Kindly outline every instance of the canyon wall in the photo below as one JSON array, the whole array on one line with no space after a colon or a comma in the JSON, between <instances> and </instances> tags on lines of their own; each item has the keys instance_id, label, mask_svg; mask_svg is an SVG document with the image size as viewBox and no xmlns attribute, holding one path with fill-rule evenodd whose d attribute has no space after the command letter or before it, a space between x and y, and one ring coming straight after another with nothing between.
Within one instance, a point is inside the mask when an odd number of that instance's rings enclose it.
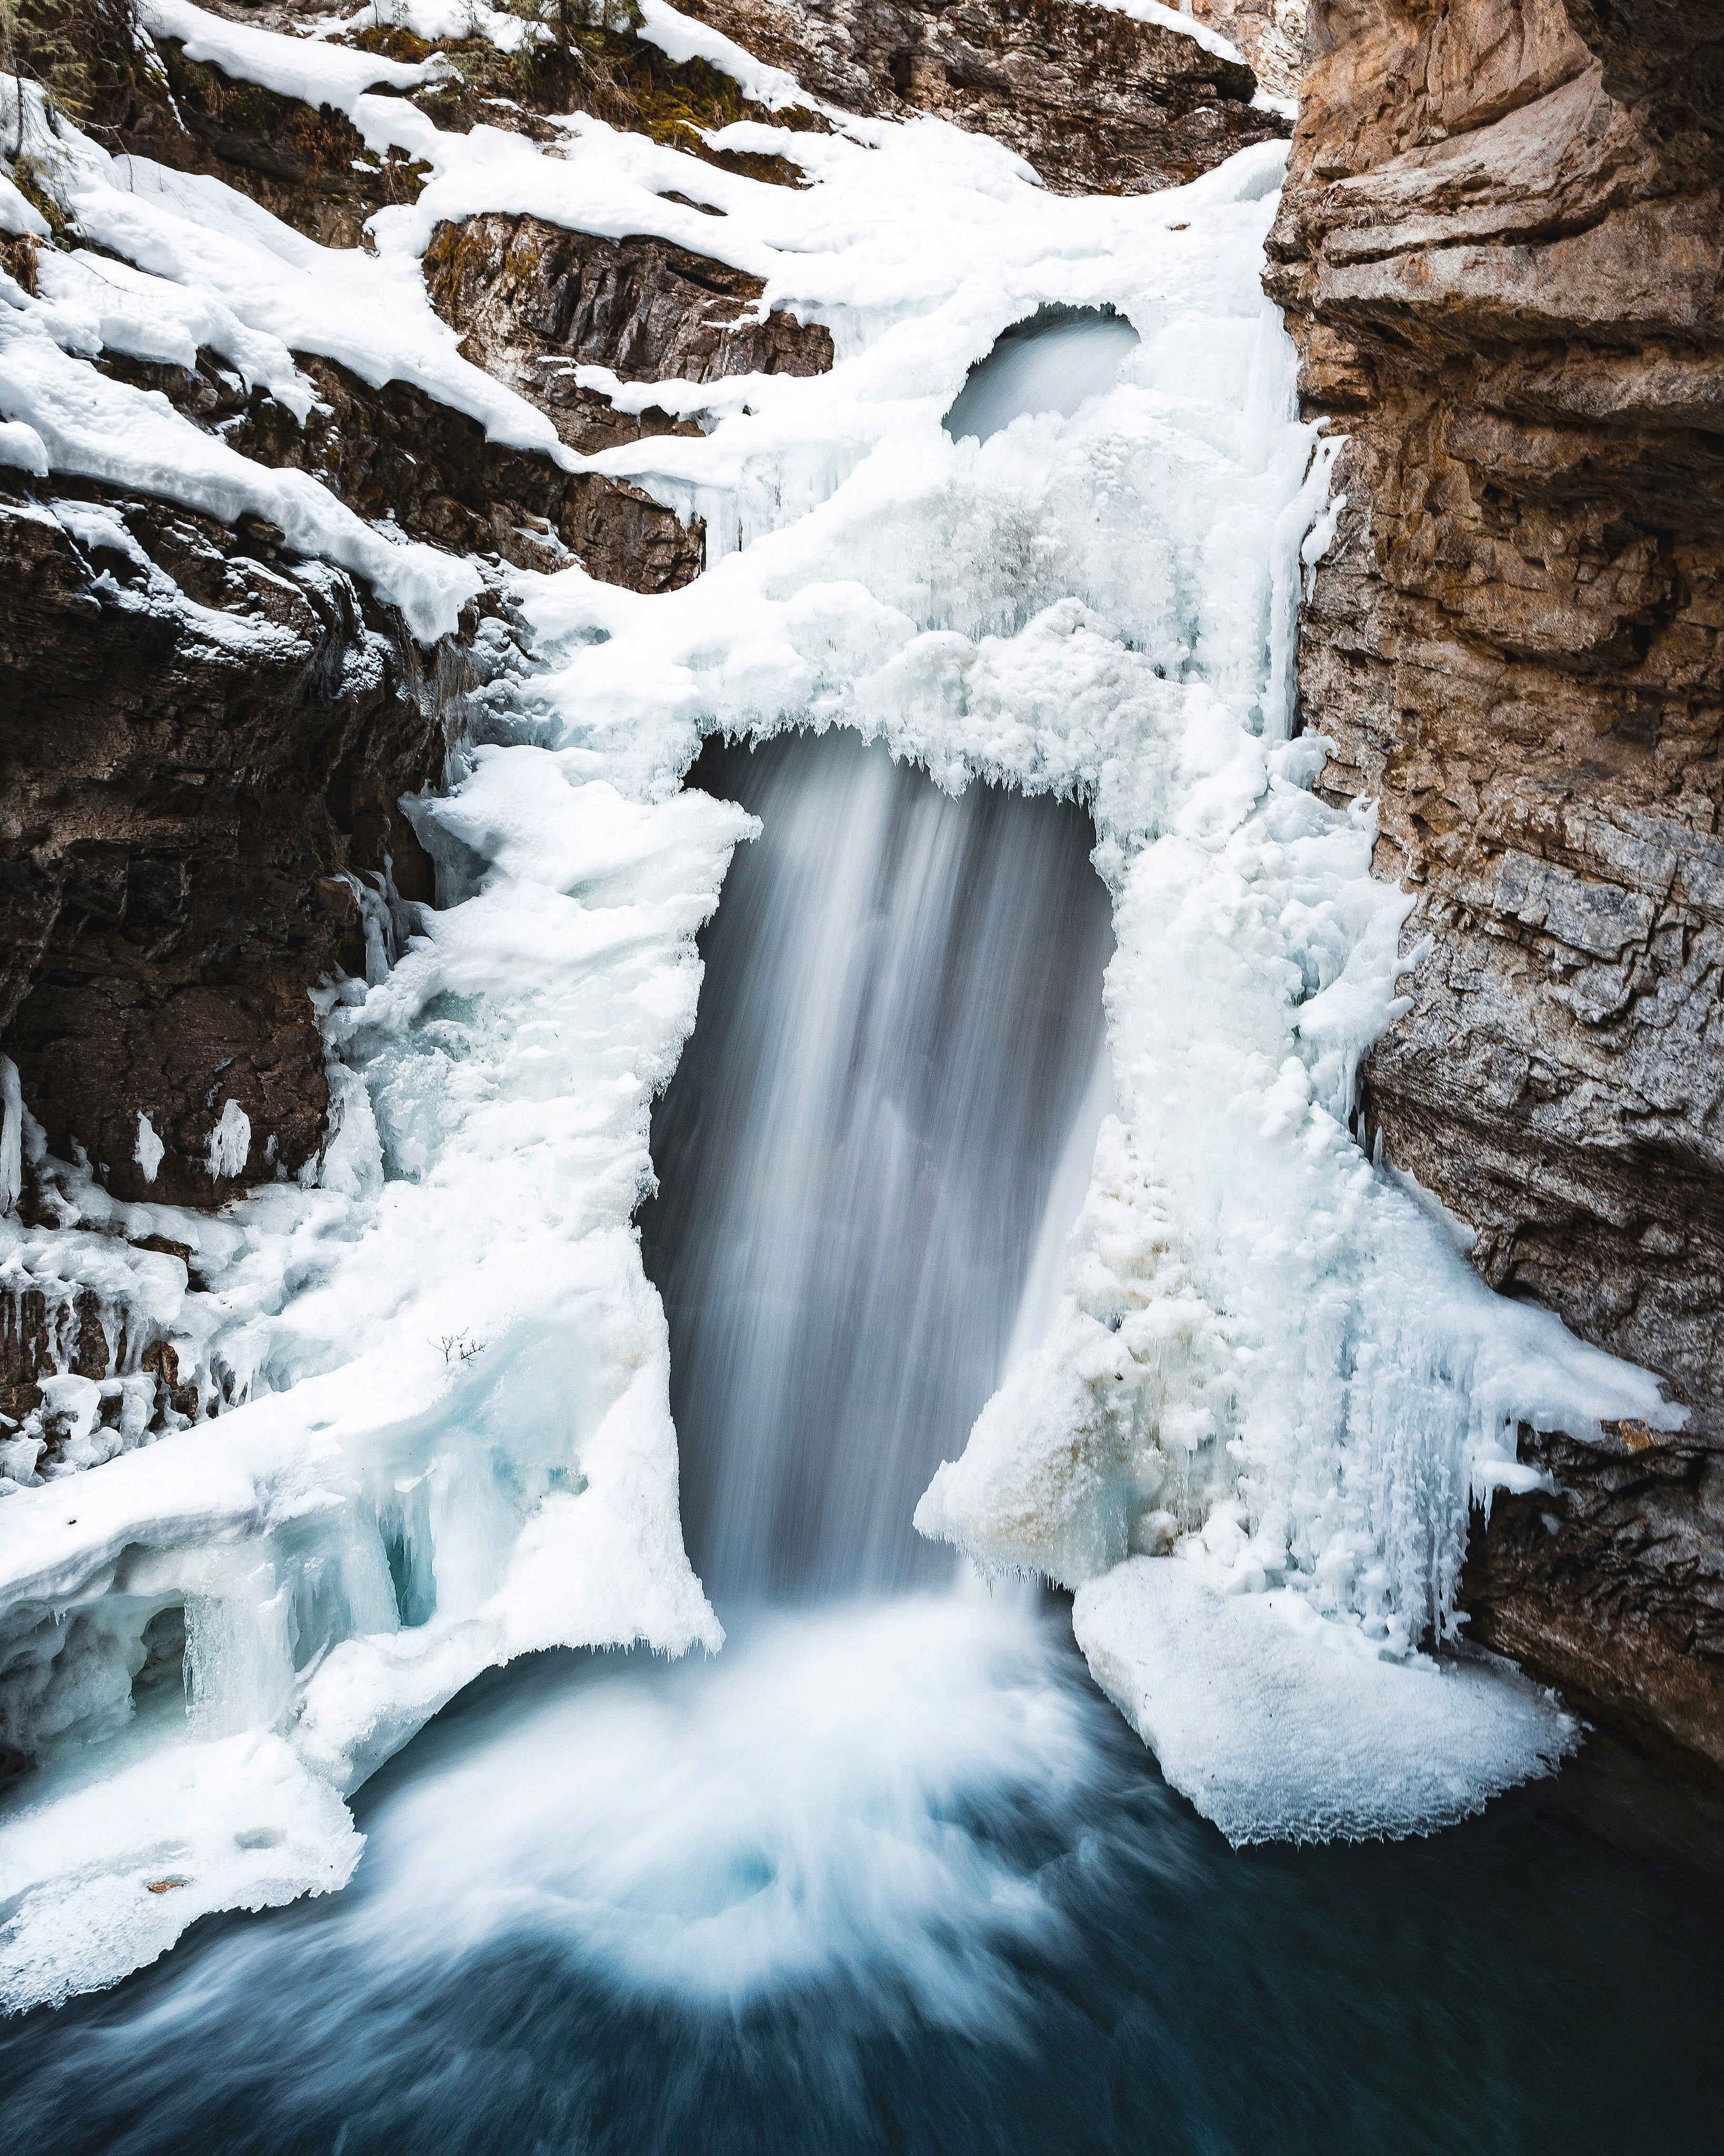
<instances>
[{"instance_id":1,"label":"canyon wall","mask_svg":"<svg viewBox=\"0 0 1724 2156\"><path fill-rule=\"evenodd\" d=\"M1303 719L1332 744L1322 788L1378 802L1378 870L1417 894L1406 939L1412 1008L1367 1059L1361 1085L1363 1131L1474 1232L1473 1259L1496 1288L1549 1305L1580 1335L1656 1371L1690 1411L1687 1432L1670 1440L1624 1424L1600 1447L1524 1432L1524 1454L1552 1473L1554 1494L1503 1503L1476 1536L1465 1593L1475 1631L1601 1710L1724 1762L1724 16L1660 0L1314 0L1300 118L1266 281L1300 348L1304 404L1347 437L1335 480L1346 507L1306 593L1298 675Z\"/></svg>"}]
</instances>

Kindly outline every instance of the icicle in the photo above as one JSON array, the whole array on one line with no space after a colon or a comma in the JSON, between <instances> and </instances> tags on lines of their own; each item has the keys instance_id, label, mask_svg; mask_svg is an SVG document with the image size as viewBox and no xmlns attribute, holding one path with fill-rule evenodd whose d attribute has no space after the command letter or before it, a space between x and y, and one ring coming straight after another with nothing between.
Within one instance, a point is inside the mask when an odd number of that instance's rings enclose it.
<instances>
[{"instance_id":1,"label":"icicle","mask_svg":"<svg viewBox=\"0 0 1724 2156\"><path fill-rule=\"evenodd\" d=\"M0 1055L0 1214L11 1214L15 1209L22 1188L23 1122L23 1113L20 1081L16 1065L11 1058Z\"/></svg>"}]
</instances>

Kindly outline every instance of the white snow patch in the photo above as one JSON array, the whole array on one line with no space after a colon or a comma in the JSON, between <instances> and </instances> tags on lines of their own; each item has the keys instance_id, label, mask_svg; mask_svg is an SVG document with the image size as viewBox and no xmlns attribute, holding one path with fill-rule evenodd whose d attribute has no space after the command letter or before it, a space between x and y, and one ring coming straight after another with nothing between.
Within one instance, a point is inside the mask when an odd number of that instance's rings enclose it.
<instances>
[{"instance_id":1,"label":"white snow patch","mask_svg":"<svg viewBox=\"0 0 1724 2156\"><path fill-rule=\"evenodd\" d=\"M183 0L141 0L139 13L144 26L154 37L179 39L191 60L216 66L234 80L254 82L281 95L341 109L375 85L402 90L415 87L437 70L428 64L403 63L309 38L286 36L218 17Z\"/></svg>"},{"instance_id":2,"label":"white snow patch","mask_svg":"<svg viewBox=\"0 0 1724 2156\"><path fill-rule=\"evenodd\" d=\"M133 1159L141 1170L146 1183L153 1184L165 1150L164 1143L156 1132L147 1115L140 1110L137 1117L137 1128Z\"/></svg>"},{"instance_id":3,"label":"white snow patch","mask_svg":"<svg viewBox=\"0 0 1724 2156\"><path fill-rule=\"evenodd\" d=\"M105 377L61 349L33 302L29 311L0 309L0 412L16 424L10 439L25 448L35 441L41 455L26 468L76 475L175 501L228 523L249 511L275 525L295 551L326 557L372 583L401 609L413 633L426 642L454 630L461 606L481 588L481 579L469 565L425 546L392 541L355 516L315 480L295 469L273 470L256 464L180 416L161 396Z\"/></svg>"},{"instance_id":4,"label":"white snow patch","mask_svg":"<svg viewBox=\"0 0 1724 2156\"><path fill-rule=\"evenodd\" d=\"M161 1956L198 1917L227 1908L260 1909L341 1887L351 1876L364 1842L336 1792L302 1765L280 1737L254 1733L172 1745L57 1799L12 1814L0 1823L0 2007L14 2012L110 1984Z\"/></svg>"},{"instance_id":5,"label":"white snow patch","mask_svg":"<svg viewBox=\"0 0 1724 2156\"><path fill-rule=\"evenodd\" d=\"M50 469L46 444L38 431L22 420L0 421L0 463L26 471L38 477L47 477Z\"/></svg>"},{"instance_id":6,"label":"white snow patch","mask_svg":"<svg viewBox=\"0 0 1724 2156\"><path fill-rule=\"evenodd\" d=\"M0 228L10 236L26 236L44 239L51 237L51 229L44 216L27 198L9 176L0 174Z\"/></svg>"},{"instance_id":7,"label":"white snow patch","mask_svg":"<svg viewBox=\"0 0 1724 2156\"><path fill-rule=\"evenodd\" d=\"M666 0L641 0L644 23L641 34L677 64L698 57L736 81L747 97L774 110L793 105L823 107L788 73L763 63L717 30L674 9Z\"/></svg>"}]
</instances>

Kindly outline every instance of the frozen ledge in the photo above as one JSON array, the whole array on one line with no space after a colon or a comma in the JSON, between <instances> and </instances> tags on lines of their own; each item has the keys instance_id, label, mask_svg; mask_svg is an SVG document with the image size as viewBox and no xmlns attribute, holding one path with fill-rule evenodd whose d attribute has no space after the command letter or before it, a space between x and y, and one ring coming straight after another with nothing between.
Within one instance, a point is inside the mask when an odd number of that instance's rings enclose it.
<instances>
[{"instance_id":1,"label":"frozen ledge","mask_svg":"<svg viewBox=\"0 0 1724 2156\"><path fill-rule=\"evenodd\" d=\"M356 1866L363 1842L337 1792L305 1768L279 1735L253 1733L176 1745L0 1824L0 2013L17 2012L112 1984L165 1953L198 1917L231 1907L259 1910L344 1887Z\"/></svg>"},{"instance_id":2,"label":"frozen ledge","mask_svg":"<svg viewBox=\"0 0 1724 2156\"><path fill-rule=\"evenodd\" d=\"M1477 1811L1504 1789L1552 1771L1577 1743L1576 1725L1550 1696L1494 1658L1383 1660L1357 1630L1320 1619L1296 1593L1224 1595L1183 1558L1137 1557L1080 1589L1074 1602L1074 1633L1096 1681L1156 1755L1167 1779L1234 1844L1393 1837L1434 1830Z\"/></svg>"}]
</instances>

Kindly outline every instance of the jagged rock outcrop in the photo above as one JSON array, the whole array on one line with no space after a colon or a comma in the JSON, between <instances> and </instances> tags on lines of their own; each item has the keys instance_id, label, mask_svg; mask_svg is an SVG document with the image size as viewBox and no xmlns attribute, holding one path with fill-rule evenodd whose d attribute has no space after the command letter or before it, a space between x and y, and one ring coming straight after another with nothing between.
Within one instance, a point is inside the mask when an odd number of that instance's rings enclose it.
<instances>
[{"instance_id":1,"label":"jagged rock outcrop","mask_svg":"<svg viewBox=\"0 0 1724 2156\"><path fill-rule=\"evenodd\" d=\"M262 465L305 470L367 519L393 518L409 535L456 553L493 554L517 566L550 570L577 557L591 576L644 593L661 592L684 586L700 572L705 533L698 521L689 526L640 488L596 473L565 473L542 454L490 443L479 423L398 380L374 389L337 362L301 353L298 362L316 386L319 398L304 424L268 395L254 394L223 433L228 444Z\"/></svg>"},{"instance_id":2,"label":"jagged rock outcrop","mask_svg":"<svg viewBox=\"0 0 1724 2156\"><path fill-rule=\"evenodd\" d=\"M837 106L866 114L925 111L999 141L1026 159L1056 192L1142 192L1188 182L1249 143L1286 133L1285 121L1252 103L1257 85L1249 67L1211 54L1193 36L1079 0L689 0L685 12L711 24Z\"/></svg>"},{"instance_id":3,"label":"jagged rock outcrop","mask_svg":"<svg viewBox=\"0 0 1724 2156\"><path fill-rule=\"evenodd\" d=\"M653 407L640 415L625 414L595 390L577 386L573 370L583 364L607 367L625 381L681 379L702 382L748 372L810 376L831 367L834 351L829 330L778 311L755 316L765 286L759 279L656 238L636 236L613 242L553 226L535 218L491 214L438 227L424 257L424 275L433 305L463 336L463 354L546 411L569 446L587 454L649 434L699 429Z\"/></svg>"},{"instance_id":4,"label":"jagged rock outcrop","mask_svg":"<svg viewBox=\"0 0 1724 2156\"><path fill-rule=\"evenodd\" d=\"M1189 0L1188 11L1196 21L1221 33L1239 49L1265 92L1279 97L1297 98L1307 23L1307 0Z\"/></svg>"},{"instance_id":5,"label":"jagged rock outcrop","mask_svg":"<svg viewBox=\"0 0 1724 2156\"><path fill-rule=\"evenodd\" d=\"M1368 1130L1478 1233L1475 1258L1494 1286L1549 1304L1580 1334L1658 1371L1690 1409L1690 1438L1648 1452L1631 1431L1597 1455L1542 1441L1564 1496L1499 1505L1466 1589L1475 1630L1607 1710L1616 1706L1724 1761L1724 17L1653 0L1314 0L1303 103L1267 281L1301 349L1303 399L1349 436L1336 475L1347 506L1306 598L1299 670L1304 719L1332 740L1326 790L1380 801L1379 871L1414 890L1412 1008L1366 1063L1361 1107Z\"/></svg>"},{"instance_id":6,"label":"jagged rock outcrop","mask_svg":"<svg viewBox=\"0 0 1724 2156\"><path fill-rule=\"evenodd\" d=\"M1687 1754L1724 1773L1724 1488L1716 1448L1701 1440L1661 1438L1630 1428L1607 1446L1579 1443L1561 1434L1522 1433L1521 1455L1552 1477L1551 1493L1497 1500L1486 1529L1474 1533L1460 1588L1470 1634L1558 1686L1571 1704L1664 1750L1675 1743Z\"/></svg>"},{"instance_id":7,"label":"jagged rock outcrop","mask_svg":"<svg viewBox=\"0 0 1724 2156\"><path fill-rule=\"evenodd\" d=\"M459 645L423 654L395 619L338 568L282 555L269 527L244 520L238 531L187 511L71 481L34 486L0 480L0 543L8 603L0 613L0 674L7 680L6 723L0 730L0 1035L54 1153L68 1159L79 1144L115 1196L205 1205L304 1163L318 1150L328 1097L322 1041L307 990L328 976L366 970L363 896L387 875L403 898L432 899L431 867L398 803L441 774L448 715L465 682ZM212 1175L210 1142L229 1100L250 1126L246 1158ZM162 1148L151 1174L139 1158L141 1115Z\"/></svg>"}]
</instances>

